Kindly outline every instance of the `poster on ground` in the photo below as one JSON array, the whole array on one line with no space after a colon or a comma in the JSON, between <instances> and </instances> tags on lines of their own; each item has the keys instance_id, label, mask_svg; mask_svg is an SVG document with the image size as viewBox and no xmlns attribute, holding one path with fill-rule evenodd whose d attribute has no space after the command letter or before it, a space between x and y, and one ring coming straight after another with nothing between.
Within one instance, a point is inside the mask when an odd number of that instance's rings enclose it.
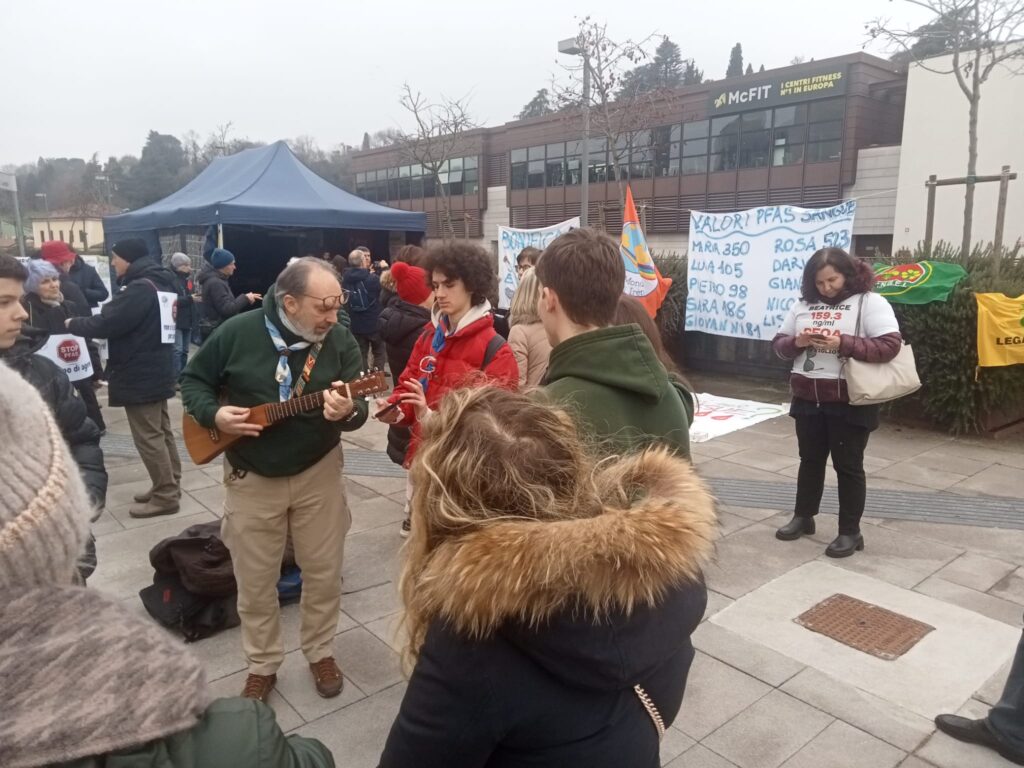
<instances>
[{"instance_id":1,"label":"poster on ground","mask_svg":"<svg viewBox=\"0 0 1024 768\"><path fill-rule=\"evenodd\" d=\"M533 229L524 229L499 226L498 231L499 308L508 309L518 284L518 275L516 271L516 259L521 251L528 246L542 250L556 237L580 226L580 217L573 218L545 228Z\"/></svg>"},{"instance_id":2,"label":"poster on ground","mask_svg":"<svg viewBox=\"0 0 1024 768\"><path fill-rule=\"evenodd\" d=\"M712 439L753 426L760 422L788 414L789 403L777 404L721 397L705 393L696 394L697 403L694 419L690 432L690 442L695 443L707 442Z\"/></svg>"},{"instance_id":3,"label":"poster on ground","mask_svg":"<svg viewBox=\"0 0 1024 768\"><path fill-rule=\"evenodd\" d=\"M804 264L814 252L825 247L850 248L857 201L850 200L829 208L811 209L784 205L760 207L732 213L708 213L696 211L691 212L688 275L688 292L685 330L749 339L771 340L799 295Z\"/></svg>"}]
</instances>

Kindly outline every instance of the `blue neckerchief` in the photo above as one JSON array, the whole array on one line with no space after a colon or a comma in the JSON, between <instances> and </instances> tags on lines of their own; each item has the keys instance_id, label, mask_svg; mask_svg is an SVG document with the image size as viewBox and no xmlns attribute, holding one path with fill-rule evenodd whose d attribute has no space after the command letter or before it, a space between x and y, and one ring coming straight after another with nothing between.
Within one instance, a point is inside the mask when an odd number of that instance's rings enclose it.
<instances>
[{"instance_id":1,"label":"blue neckerchief","mask_svg":"<svg viewBox=\"0 0 1024 768\"><path fill-rule=\"evenodd\" d=\"M431 376L436 367L436 358L445 347L449 328L450 328L450 321L447 315L441 315L431 343L432 356L421 362L421 371L425 374L420 380L425 395L426 394ZM425 368L424 363L425 362L429 368Z\"/></svg>"},{"instance_id":2,"label":"blue neckerchief","mask_svg":"<svg viewBox=\"0 0 1024 768\"><path fill-rule=\"evenodd\" d=\"M264 315L266 329L279 355L278 361L275 373L275 379L279 386L279 398L281 402L287 401L291 395L292 374L289 363L290 352L301 350L310 347L312 343L305 341L299 341L289 346L285 344L279 331L266 315Z\"/></svg>"}]
</instances>

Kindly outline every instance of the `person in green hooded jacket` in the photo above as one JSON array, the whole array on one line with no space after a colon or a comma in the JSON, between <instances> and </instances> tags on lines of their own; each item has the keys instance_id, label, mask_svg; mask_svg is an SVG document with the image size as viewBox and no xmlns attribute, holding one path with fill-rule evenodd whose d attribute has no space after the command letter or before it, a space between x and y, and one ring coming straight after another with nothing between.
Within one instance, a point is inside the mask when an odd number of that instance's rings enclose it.
<instances>
[{"instance_id":1,"label":"person in green hooded jacket","mask_svg":"<svg viewBox=\"0 0 1024 768\"><path fill-rule=\"evenodd\" d=\"M621 454L643 450L653 445L665 445L682 457L689 458L689 431L692 414L692 397L680 379L671 377L642 329L637 324L613 325L625 281L625 268L617 244L607 235L588 229L576 229L557 237L544 251L535 270L542 287L537 310L553 348L542 390L543 396L573 411L600 453Z\"/></svg>"}]
</instances>

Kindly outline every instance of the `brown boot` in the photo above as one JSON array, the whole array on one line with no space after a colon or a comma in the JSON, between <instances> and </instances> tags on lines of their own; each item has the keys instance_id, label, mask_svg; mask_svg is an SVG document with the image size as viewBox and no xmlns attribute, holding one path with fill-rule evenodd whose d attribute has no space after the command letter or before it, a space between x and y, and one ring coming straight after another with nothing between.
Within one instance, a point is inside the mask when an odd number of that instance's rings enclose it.
<instances>
[{"instance_id":1,"label":"brown boot","mask_svg":"<svg viewBox=\"0 0 1024 768\"><path fill-rule=\"evenodd\" d=\"M157 504L151 501L141 507L134 507L129 509L129 513L130 517L140 519L149 518L158 516L174 514L178 512L180 508L178 502Z\"/></svg>"},{"instance_id":2,"label":"brown boot","mask_svg":"<svg viewBox=\"0 0 1024 768\"><path fill-rule=\"evenodd\" d=\"M341 671L333 657L327 657L317 662L309 665L314 678L317 692L321 697L331 698L340 694L344 687L344 679Z\"/></svg>"},{"instance_id":3,"label":"brown boot","mask_svg":"<svg viewBox=\"0 0 1024 768\"><path fill-rule=\"evenodd\" d=\"M261 675L250 673L247 677L245 685L241 694L242 697L253 699L265 703L276 683L276 674L266 675Z\"/></svg>"},{"instance_id":4,"label":"brown boot","mask_svg":"<svg viewBox=\"0 0 1024 768\"><path fill-rule=\"evenodd\" d=\"M133 495L133 499L135 503L141 504L145 504L149 502L152 498L153 494L153 490L152 488L144 492Z\"/></svg>"}]
</instances>

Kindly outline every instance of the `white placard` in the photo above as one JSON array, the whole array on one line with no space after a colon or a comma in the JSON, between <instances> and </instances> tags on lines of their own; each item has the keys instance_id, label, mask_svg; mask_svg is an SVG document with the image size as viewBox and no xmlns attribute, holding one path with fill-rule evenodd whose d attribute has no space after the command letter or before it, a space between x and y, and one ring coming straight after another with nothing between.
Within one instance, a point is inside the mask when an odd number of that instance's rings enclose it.
<instances>
[{"instance_id":1,"label":"white placard","mask_svg":"<svg viewBox=\"0 0 1024 768\"><path fill-rule=\"evenodd\" d=\"M720 397L706 393L696 394L697 406L693 423L690 431L690 442L695 443L704 442L754 425L760 422L787 414L790 405L769 403Z\"/></svg>"},{"instance_id":2,"label":"white placard","mask_svg":"<svg viewBox=\"0 0 1024 768\"><path fill-rule=\"evenodd\" d=\"M498 226L499 296L499 308L506 309L510 307L511 301L519 282L516 267L516 260L520 252L527 247L534 247L542 250L556 237L580 226L580 217L575 217L555 225L538 229L523 229Z\"/></svg>"},{"instance_id":3,"label":"white placard","mask_svg":"<svg viewBox=\"0 0 1024 768\"><path fill-rule=\"evenodd\" d=\"M813 252L826 247L850 249L856 202L851 200L830 208L810 209L784 205L760 207L733 213L692 212L689 239L688 291L685 330L749 339L771 340L792 304L799 296L804 265Z\"/></svg>"},{"instance_id":4,"label":"white placard","mask_svg":"<svg viewBox=\"0 0 1024 768\"><path fill-rule=\"evenodd\" d=\"M159 304L161 328L161 343L166 344L174 344L176 332L177 298L177 294L173 292L156 291Z\"/></svg>"},{"instance_id":5,"label":"white placard","mask_svg":"<svg viewBox=\"0 0 1024 768\"><path fill-rule=\"evenodd\" d=\"M70 334L56 334L50 336L46 343L37 353L53 362L62 369L72 382L90 378L93 374L92 362L84 339Z\"/></svg>"},{"instance_id":6,"label":"white placard","mask_svg":"<svg viewBox=\"0 0 1024 768\"><path fill-rule=\"evenodd\" d=\"M109 265L109 261L105 256L101 259L94 255L80 255L83 262L95 269L108 292L108 298L98 304L101 306L111 299L114 292L111 286Z\"/></svg>"}]
</instances>

